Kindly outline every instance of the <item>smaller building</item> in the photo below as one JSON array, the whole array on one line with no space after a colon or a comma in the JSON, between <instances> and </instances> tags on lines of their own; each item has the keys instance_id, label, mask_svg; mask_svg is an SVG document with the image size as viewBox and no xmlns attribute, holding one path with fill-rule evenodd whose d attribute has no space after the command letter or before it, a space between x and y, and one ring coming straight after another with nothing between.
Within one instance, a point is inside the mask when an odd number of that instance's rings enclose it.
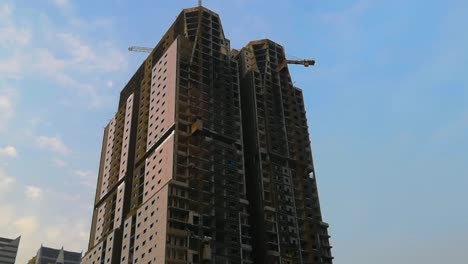
<instances>
[{"instance_id":1,"label":"smaller building","mask_svg":"<svg viewBox=\"0 0 468 264\"><path fill-rule=\"evenodd\" d=\"M51 263L62 264L80 264L82 255L82 253L67 251L64 250L63 247L60 249L56 249L45 247L41 245L40 249L39 249L35 258L35 264L47 264Z\"/></svg>"},{"instance_id":2,"label":"smaller building","mask_svg":"<svg viewBox=\"0 0 468 264\"><path fill-rule=\"evenodd\" d=\"M20 236L15 239L11 239L5 238L0 237L0 263L5 264L14 264L17 254L21 236Z\"/></svg>"}]
</instances>

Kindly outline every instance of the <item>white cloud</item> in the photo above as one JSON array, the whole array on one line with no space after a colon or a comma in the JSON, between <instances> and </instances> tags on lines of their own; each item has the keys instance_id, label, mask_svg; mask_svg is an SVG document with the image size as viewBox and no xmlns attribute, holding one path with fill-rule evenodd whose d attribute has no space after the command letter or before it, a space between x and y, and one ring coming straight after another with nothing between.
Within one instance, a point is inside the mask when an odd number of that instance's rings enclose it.
<instances>
[{"instance_id":1,"label":"white cloud","mask_svg":"<svg viewBox=\"0 0 468 264\"><path fill-rule=\"evenodd\" d=\"M8 51L4 53L9 55L5 56L2 56L0 62L0 79L19 79L24 65L27 63L27 57L23 56L25 46L26 46L30 43L32 36L31 30L29 29L16 26L13 19L13 13L14 9L13 6L7 3L0 4L0 49Z\"/></svg>"},{"instance_id":2,"label":"white cloud","mask_svg":"<svg viewBox=\"0 0 468 264\"><path fill-rule=\"evenodd\" d=\"M9 23L10 22L13 11L13 7L8 3L3 3L1 4L0 5L0 22L7 23Z\"/></svg>"},{"instance_id":3,"label":"white cloud","mask_svg":"<svg viewBox=\"0 0 468 264\"><path fill-rule=\"evenodd\" d=\"M90 171L88 171L76 170L75 173L77 176L85 178L90 177L94 175L95 174Z\"/></svg>"},{"instance_id":4,"label":"white cloud","mask_svg":"<svg viewBox=\"0 0 468 264\"><path fill-rule=\"evenodd\" d=\"M363 27L361 24L364 18L370 11L376 3L376 1L368 0L356 0L351 3L342 9L323 13L319 18L324 25L328 28L328 34L334 38L337 43L349 43L344 49L340 46L333 48L338 52L348 52L365 44L360 42L367 36L363 36ZM342 60L342 65L348 61ZM356 65L355 60L352 65Z\"/></svg>"},{"instance_id":5,"label":"white cloud","mask_svg":"<svg viewBox=\"0 0 468 264\"><path fill-rule=\"evenodd\" d=\"M3 148L0 147L0 156L15 157L17 156L17 151L15 147L11 146L7 146Z\"/></svg>"},{"instance_id":6,"label":"white cloud","mask_svg":"<svg viewBox=\"0 0 468 264\"><path fill-rule=\"evenodd\" d=\"M6 89L2 91L1 90L0 99L0 108L1 112L11 112L14 106L13 97L14 93L12 89Z\"/></svg>"},{"instance_id":7,"label":"white cloud","mask_svg":"<svg viewBox=\"0 0 468 264\"><path fill-rule=\"evenodd\" d=\"M57 72L59 75L63 72L66 67L66 63L67 62L62 59L58 58L53 54L49 50L41 49L37 51L37 60L35 65L34 66L34 70L38 71L42 71L44 73L48 75L48 77L56 77Z\"/></svg>"},{"instance_id":8,"label":"white cloud","mask_svg":"<svg viewBox=\"0 0 468 264\"><path fill-rule=\"evenodd\" d=\"M38 229L39 225L38 219L34 216L29 216L27 217L22 217L16 220L13 224L22 235L32 234L33 233Z\"/></svg>"},{"instance_id":9,"label":"white cloud","mask_svg":"<svg viewBox=\"0 0 468 264\"><path fill-rule=\"evenodd\" d=\"M32 200L39 200L43 198L43 191L41 188L34 186L26 186L26 190L25 193L26 197Z\"/></svg>"},{"instance_id":10,"label":"white cloud","mask_svg":"<svg viewBox=\"0 0 468 264\"><path fill-rule=\"evenodd\" d=\"M0 62L0 78L6 80L12 80L10 79L16 80L21 79L24 72L23 70L25 65L26 65L26 59L24 55L17 52L12 52L12 55L8 55L10 56L6 58L3 58Z\"/></svg>"},{"instance_id":11,"label":"white cloud","mask_svg":"<svg viewBox=\"0 0 468 264\"><path fill-rule=\"evenodd\" d=\"M69 148L60 138L56 137L39 136L38 138L37 136L36 142L39 147L56 153L65 155L70 153L71 152Z\"/></svg>"},{"instance_id":12,"label":"white cloud","mask_svg":"<svg viewBox=\"0 0 468 264\"><path fill-rule=\"evenodd\" d=\"M112 27L113 23L113 21L109 19L103 18L99 18L95 20L86 20L80 19L75 17L70 19L70 24L76 27L86 29L94 29L99 28L104 29Z\"/></svg>"},{"instance_id":13,"label":"white cloud","mask_svg":"<svg viewBox=\"0 0 468 264\"><path fill-rule=\"evenodd\" d=\"M53 160L52 161L54 165L60 168L63 168L67 166L68 165L67 162L61 159L55 157L51 159Z\"/></svg>"},{"instance_id":14,"label":"white cloud","mask_svg":"<svg viewBox=\"0 0 468 264\"><path fill-rule=\"evenodd\" d=\"M97 76L104 76L120 72L126 69L128 65L128 60L125 54L110 44L95 44L85 40L76 34L66 33L57 33L56 36L58 46L56 50L61 50L63 54L59 55L51 50L41 49L36 50L31 56L35 58L29 68L34 73L40 73L41 78L45 78L54 82L62 87L74 90L79 95L88 98L87 103L93 107L98 107L103 105L106 101L105 89L107 90ZM27 61L21 62L20 56L13 56L10 62L15 67L11 68L5 63L3 67L0 61L0 75L10 76L10 78L19 78L21 74L24 74L23 68Z\"/></svg>"},{"instance_id":15,"label":"white cloud","mask_svg":"<svg viewBox=\"0 0 468 264\"><path fill-rule=\"evenodd\" d=\"M36 131L39 126L46 125L44 124L50 125L50 123L46 122L43 118L38 116L34 116L27 120L26 119L25 125L26 125L23 131L24 132L24 136L30 138L34 138L37 133L36 132Z\"/></svg>"},{"instance_id":16,"label":"white cloud","mask_svg":"<svg viewBox=\"0 0 468 264\"><path fill-rule=\"evenodd\" d=\"M0 17L7 17L11 16L12 10L12 6L8 3L4 3L0 5Z\"/></svg>"},{"instance_id":17,"label":"white cloud","mask_svg":"<svg viewBox=\"0 0 468 264\"><path fill-rule=\"evenodd\" d=\"M93 72L98 71L104 73L118 72L126 68L127 62L126 56L119 50L109 44L99 45L88 43L77 35L70 33L58 33L58 39L61 40L64 50L71 56L70 65L76 66L76 69L82 72Z\"/></svg>"},{"instance_id":18,"label":"white cloud","mask_svg":"<svg viewBox=\"0 0 468 264\"><path fill-rule=\"evenodd\" d=\"M71 9L71 1L69 0L51 0L51 1L55 6L63 11L67 12L68 11Z\"/></svg>"},{"instance_id":19,"label":"white cloud","mask_svg":"<svg viewBox=\"0 0 468 264\"><path fill-rule=\"evenodd\" d=\"M355 2L349 7L342 10L337 11L323 14L321 17L322 21L327 24L343 26L349 24L357 19L361 16L371 7L372 1L366 0L360 0Z\"/></svg>"},{"instance_id":20,"label":"white cloud","mask_svg":"<svg viewBox=\"0 0 468 264\"><path fill-rule=\"evenodd\" d=\"M69 228L67 226L57 227L53 226L55 227L51 227L46 230L46 238L50 241L56 241L56 242L60 241L65 237L66 237L69 232ZM74 234L79 235L74 237L77 238L79 237L82 241L83 239L83 237L81 237L81 232L77 232Z\"/></svg>"},{"instance_id":21,"label":"white cloud","mask_svg":"<svg viewBox=\"0 0 468 264\"><path fill-rule=\"evenodd\" d=\"M67 12L69 24L58 24L51 20L33 19L35 25L25 28L15 23L16 13L12 5L0 4L0 47L8 48L8 52L0 55L0 79L7 80L19 80L32 77L55 83L58 88L66 88L87 99L83 102L92 107L100 107L107 104L111 95L101 79L112 77L107 75L119 73L125 70L128 65L128 59L125 51L117 47L112 43L100 35L98 40L90 38L83 32L94 31L99 27L101 31L109 29L112 24L111 20L104 18L89 21L83 20L73 12ZM58 0L51 0L53 4L62 10L72 11L72 1ZM5 123L1 118L3 114L0 110L0 127ZM38 18L45 15L38 13ZM34 42L30 41L34 35ZM48 49L40 48L44 46Z\"/></svg>"},{"instance_id":22,"label":"white cloud","mask_svg":"<svg viewBox=\"0 0 468 264\"><path fill-rule=\"evenodd\" d=\"M59 34L58 37L63 43L67 50L72 56L74 63L79 63L85 61L91 61L96 60L97 56L91 47L84 43L80 38L73 34L69 33L65 33L63 34Z\"/></svg>"},{"instance_id":23,"label":"white cloud","mask_svg":"<svg viewBox=\"0 0 468 264\"><path fill-rule=\"evenodd\" d=\"M10 89L6 88L8 89L0 90L0 132L4 130L12 117L14 116L15 112L15 103L16 93L14 90ZM0 75L1 73L1 64L0 66Z\"/></svg>"},{"instance_id":24,"label":"white cloud","mask_svg":"<svg viewBox=\"0 0 468 264\"><path fill-rule=\"evenodd\" d=\"M96 183L96 179L97 177L95 173L91 171L76 170L75 172L74 170L75 175L77 175L81 180L81 182L82 184L91 188L95 188Z\"/></svg>"},{"instance_id":25,"label":"white cloud","mask_svg":"<svg viewBox=\"0 0 468 264\"><path fill-rule=\"evenodd\" d=\"M90 214L91 210L87 207L84 211L82 205L84 201L82 199L74 200L66 200L67 203L62 203L69 193L64 193L57 196L51 197L47 194L47 206L38 210L37 206L28 200L20 199L15 200L15 204L10 204L0 199L0 233L7 237L16 237L21 234L22 239L17 260L18 263L25 263L34 255L41 244L57 248L63 247L68 250L79 251L86 248L89 235ZM70 201L76 205L72 211L67 210L67 205Z\"/></svg>"},{"instance_id":26,"label":"white cloud","mask_svg":"<svg viewBox=\"0 0 468 264\"><path fill-rule=\"evenodd\" d=\"M47 244L57 247L63 246L67 248L65 249L78 251L82 250L84 245L88 242L89 236L89 230L87 224L90 221L87 219L80 219L79 221L75 221L66 219L62 219L61 223L49 227L45 229L45 235L46 241L51 241ZM71 228L73 231L73 237L69 236Z\"/></svg>"},{"instance_id":27,"label":"white cloud","mask_svg":"<svg viewBox=\"0 0 468 264\"><path fill-rule=\"evenodd\" d=\"M0 193L1 193L7 190L16 182L15 178L12 177L8 175L7 174L1 167L0 169Z\"/></svg>"},{"instance_id":28,"label":"white cloud","mask_svg":"<svg viewBox=\"0 0 468 264\"><path fill-rule=\"evenodd\" d=\"M14 26L6 26L8 27L0 28L0 47L13 47L11 46L19 47L23 47L29 44L32 37L30 31L26 29L18 28Z\"/></svg>"},{"instance_id":29,"label":"white cloud","mask_svg":"<svg viewBox=\"0 0 468 264\"><path fill-rule=\"evenodd\" d=\"M84 19L73 9L74 1L55 0L54 4L62 11L67 11L65 21L59 16L43 13L47 7L40 7L33 11L15 7L17 0L0 1L0 76L0 80L11 81L18 85L11 89L5 89L5 85L0 82L0 129L7 129L6 124L11 123L22 108L18 106L18 95L31 96L16 89L29 89L19 86L28 83L39 83L45 86L40 89L57 89L74 104L82 100L88 105L98 106L115 96L115 90L109 88L108 80L115 80L125 71L128 64L127 52L108 37L112 30L112 21L104 18L92 21ZM91 188L95 188L96 180L96 173L84 170L78 171L74 175L74 184L78 183L91 187L72 189L64 182L59 195L55 195L57 188L41 189L27 181L28 174L13 177L0 168L0 234L13 237L21 233L22 239L17 262L24 263L33 255L41 243L73 250L85 249L89 235L89 225L91 220L92 194ZM28 134L37 146L47 150L49 162L69 173L67 159L64 155L72 152L65 139L53 134L40 134L36 131L38 124L44 124L42 120L27 121L31 116L23 120L25 128L29 129ZM42 198L44 206L39 207L30 200ZM0 134L0 145L3 149L14 142L3 142ZM68 202L74 203L74 210L67 210ZM36 171L41 168L29 168ZM8 155L13 153L9 148ZM20 156L24 156L21 150Z\"/></svg>"},{"instance_id":30,"label":"white cloud","mask_svg":"<svg viewBox=\"0 0 468 264\"><path fill-rule=\"evenodd\" d=\"M15 216L14 206L10 205L0 205L0 215L3 217L0 217L0 227L3 226L8 226L13 220Z\"/></svg>"}]
</instances>

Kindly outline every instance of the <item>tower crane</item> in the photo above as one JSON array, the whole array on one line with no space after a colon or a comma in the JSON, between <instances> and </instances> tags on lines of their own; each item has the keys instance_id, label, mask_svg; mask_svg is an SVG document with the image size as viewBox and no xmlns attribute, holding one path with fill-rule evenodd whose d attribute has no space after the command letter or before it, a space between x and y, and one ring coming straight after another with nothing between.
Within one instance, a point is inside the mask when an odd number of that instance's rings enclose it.
<instances>
[{"instance_id":1,"label":"tower crane","mask_svg":"<svg viewBox=\"0 0 468 264\"><path fill-rule=\"evenodd\" d=\"M302 65L305 67L314 66L315 64L315 60L305 59L303 60L285 60L287 64L291 64Z\"/></svg>"},{"instance_id":2,"label":"tower crane","mask_svg":"<svg viewBox=\"0 0 468 264\"><path fill-rule=\"evenodd\" d=\"M152 48L144 47L135 46L131 46L127 49L132 52L136 52L151 53L153 49Z\"/></svg>"},{"instance_id":3,"label":"tower crane","mask_svg":"<svg viewBox=\"0 0 468 264\"><path fill-rule=\"evenodd\" d=\"M315 60L310 59L296 60L285 59L278 65L278 69L276 70L281 71L286 65L287 64L302 65L305 67L314 66L315 64ZM131 46L127 49L132 52L136 52L151 53L153 49L148 47L132 46Z\"/></svg>"},{"instance_id":4,"label":"tower crane","mask_svg":"<svg viewBox=\"0 0 468 264\"><path fill-rule=\"evenodd\" d=\"M315 64L315 60L310 59L296 60L287 59L283 59L278 65L277 70L279 72L284 69L287 64L302 65L305 67L314 66Z\"/></svg>"}]
</instances>

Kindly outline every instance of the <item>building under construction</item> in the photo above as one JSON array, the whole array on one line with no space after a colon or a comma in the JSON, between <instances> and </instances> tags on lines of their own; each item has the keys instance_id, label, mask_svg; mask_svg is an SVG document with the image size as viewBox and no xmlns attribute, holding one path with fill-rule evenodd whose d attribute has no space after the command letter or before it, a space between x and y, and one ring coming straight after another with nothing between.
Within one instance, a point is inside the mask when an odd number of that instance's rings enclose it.
<instances>
[{"instance_id":1,"label":"building under construction","mask_svg":"<svg viewBox=\"0 0 468 264\"><path fill-rule=\"evenodd\" d=\"M283 47L269 40L261 40L249 43L236 57L240 65L240 79L244 143L245 148L244 152L247 192L252 230L253 252L256 263L332 263L327 225L322 221L314 170L302 90L293 86L286 62L285 53Z\"/></svg>"},{"instance_id":2,"label":"building under construction","mask_svg":"<svg viewBox=\"0 0 468 264\"><path fill-rule=\"evenodd\" d=\"M118 111L105 129L88 251L81 263L167 263L171 264L194 263L332 263L326 225L322 221L318 199L302 96L301 91L292 85L282 47L268 40L253 42L240 51L231 50L229 39L225 38L219 15L203 7L184 9L170 28L121 92Z\"/></svg>"}]
</instances>

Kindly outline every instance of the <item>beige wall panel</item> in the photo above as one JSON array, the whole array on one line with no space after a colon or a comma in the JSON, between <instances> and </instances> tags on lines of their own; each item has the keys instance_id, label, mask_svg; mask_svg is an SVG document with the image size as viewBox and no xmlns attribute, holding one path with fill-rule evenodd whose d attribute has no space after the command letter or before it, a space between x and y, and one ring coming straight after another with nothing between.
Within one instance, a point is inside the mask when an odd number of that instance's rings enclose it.
<instances>
[{"instance_id":1,"label":"beige wall panel","mask_svg":"<svg viewBox=\"0 0 468 264\"><path fill-rule=\"evenodd\" d=\"M145 180L144 185L144 189L143 202L147 201L150 198L164 186L173 178L174 149L174 143L175 137L173 132L146 160Z\"/></svg>"},{"instance_id":2,"label":"beige wall panel","mask_svg":"<svg viewBox=\"0 0 468 264\"><path fill-rule=\"evenodd\" d=\"M155 65L153 69L152 78L152 82L150 98L150 104L148 130L147 150L151 148L175 122L175 103L177 67L177 41L175 41Z\"/></svg>"},{"instance_id":3,"label":"beige wall panel","mask_svg":"<svg viewBox=\"0 0 468 264\"><path fill-rule=\"evenodd\" d=\"M95 243L101 239L103 234L104 223L106 210L106 203L103 203L102 205L97 208L97 212L96 227L95 235L94 239Z\"/></svg>"},{"instance_id":4,"label":"beige wall panel","mask_svg":"<svg viewBox=\"0 0 468 264\"><path fill-rule=\"evenodd\" d=\"M167 185L161 189L138 210L135 234L136 239L135 244L133 263L150 263L164 263L166 251L167 219L168 195L169 186Z\"/></svg>"},{"instance_id":5,"label":"beige wall panel","mask_svg":"<svg viewBox=\"0 0 468 264\"><path fill-rule=\"evenodd\" d=\"M133 94L128 97L126 105L124 129L123 134L122 147L121 158L119 174L119 180L121 180L125 175L127 171L128 154L129 148L130 137L131 129L131 124L133 108L134 100L133 101L134 96Z\"/></svg>"},{"instance_id":6,"label":"beige wall panel","mask_svg":"<svg viewBox=\"0 0 468 264\"><path fill-rule=\"evenodd\" d=\"M105 149L105 157L103 173L101 189L100 198L104 197L107 193L109 185L109 180L110 176L111 166L113 150L114 138L116 126L116 121L115 116L111 121L109 126L109 130L107 140L107 145Z\"/></svg>"},{"instance_id":7,"label":"beige wall panel","mask_svg":"<svg viewBox=\"0 0 468 264\"><path fill-rule=\"evenodd\" d=\"M131 256L130 252L131 236L131 229L133 221L131 216L129 218L125 220L123 231L122 245L121 258L121 263L132 263L132 260L129 260L130 256Z\"/></svg>"},{"instance_id":8,"label":"beige wall panel","mask_svg":"<svg viewBox=\"0 0 468 264\"><path fill-rule=\"evenodd\" d=\"M125 182L122 182L118 187L117 191L116 204L115 208L114 225L114 229L119 228L123 220L123 207L124 203L125 187Z\"/></svg>"},{"instance_id":9,"label":"beige wall panel","mask_svg":"<svg viewBox=\"0 0 468 264\"><path fill-rule=\"evenodd\" d=\"M100 242L102 243L97 244L92 250L87 252L87 253L82 259L81 263L84 264L96 264L101 263L102 249L103 251L102 244L104 243Z\"/></svg>"}]
</instances>

